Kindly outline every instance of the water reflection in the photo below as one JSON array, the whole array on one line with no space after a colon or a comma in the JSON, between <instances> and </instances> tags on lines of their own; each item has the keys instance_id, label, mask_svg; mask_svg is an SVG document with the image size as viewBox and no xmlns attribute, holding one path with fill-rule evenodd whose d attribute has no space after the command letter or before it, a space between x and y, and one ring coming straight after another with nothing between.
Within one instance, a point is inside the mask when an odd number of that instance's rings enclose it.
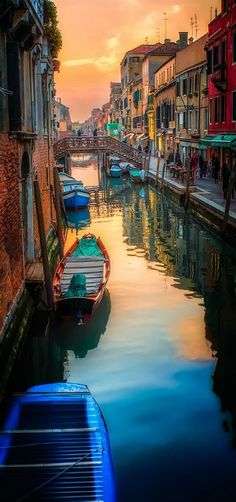
<instances>
[{"instance_id":1,"label":"water reflection","mask_svg":"<svg viewBox=\"0 0 236 502\"><path fill-rule=\"evenodd\" d=\"M111 301L109 291L106 289L101 303L90 322L85 326L78 326L71 322L67 321L66 326L62 323L58 326L56 339L59 346L65 350L70 350L74 352L75 357L83 358L87 356L88 351L95 349L98 345L101 337L106 331L107 324L111 310ZM65 330L67 334L65 337Z\"/></svg>"},{"instance_id":2,"label":"water reflection","mask_svg":"<svg viewBox=\"0 0 236 502\"><path fill-rule=\"evenodd\" d=\"M60 325L49 349L47 337L39 351L35 342L35 354L27 347L21 366L28 377L28 387L39 380L51 378L53 366L60 369L64 358L65 376L71 381L86 383L91 389L103 410L108 426L115 463L121 502L156 500L156 493L161 501L236 500L235 482L236 456L231 446L235 447L236 425L236 362L235 331L236 321L235 296L236 260L235 251L223 246L219 240L174 202L147 185L140 195L140 188L126 180L111 180L100 170L95 171L94 163L91 168L75 166L83 182L83 172L92 185L97 180L98 188L90 206L91 221L88 230L100 236L111 256L111 275L108 285L111 297L107 293L89 328L78 328L65 323ZM68 234L66 246L72 245L76 231L82 236L85 230L72 228ZM55 371L55 378L61 375ZM36 370L32 371L33 362ZM43 369L48 364L47 372Z\"/></svg>"},{"instance_id":3,"label":"water reflection","mask_svg":"<svg viewBox=\"0 0 236 502\"><path fill-rule=\"evenodd\" d=\"M91 220L90 217L90 213L88 208L84 208L76 211L67 211L67 223L69 227L75 229L77 232L79 229L83 229L89 226Z\"/></svg>"}]
</instances>

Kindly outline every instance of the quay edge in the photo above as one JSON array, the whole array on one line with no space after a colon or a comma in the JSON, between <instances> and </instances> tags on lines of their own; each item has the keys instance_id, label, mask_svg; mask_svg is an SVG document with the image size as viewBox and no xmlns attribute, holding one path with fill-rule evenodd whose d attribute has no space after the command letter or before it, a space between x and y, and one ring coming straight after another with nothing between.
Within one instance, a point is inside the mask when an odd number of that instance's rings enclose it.
<instances>
[{"instance_id":1,"label":"quay edge","mask_svg":"<svg viewBox=\"0 0 236 502\"><path fill-rule=\"evenodd\" d=\"M211 232L212 231L231 245L236 245L236 215L234 215L230 212L228 220L224 234L222 234L222 230L224 218L224 207L222 207L210 200L204 197L200 189L194 186L191 186L188 209L200 222L205 224ZM156 184L156 179L153 173L149 173L149 180L152 186L154 186L158 191L162 190L165 195L178 202L182 206L184 206L186 198L186 189L182 186L165 179L163 181L159 178Z\"/></svg>"}]
</instances>

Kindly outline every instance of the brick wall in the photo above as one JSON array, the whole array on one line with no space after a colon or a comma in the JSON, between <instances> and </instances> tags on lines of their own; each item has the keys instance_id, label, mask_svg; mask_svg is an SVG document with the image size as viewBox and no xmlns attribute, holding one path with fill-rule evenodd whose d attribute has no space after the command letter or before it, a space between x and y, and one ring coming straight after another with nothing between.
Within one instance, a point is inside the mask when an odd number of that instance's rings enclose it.
<instances>
[{"instance_id":1,"label":"brick wall","mask_svg":"<svg viewBox=\"0 0 236 502\"><path fill-rule=\"evenodd\" d=\"M22 240L21 229L21 225L19 187L19 146L15 140L9 140L7 133L0 133L0 233L0 329L1 329L4 319L9 310L18 290L22 284L23 280Z\"/></svg>"},{"instance_id":2,"label":"brick wall","mask_svg":"<svg viewBox=\"0 0 236 502\"><path fill-rule=\"evenodd\" d=\"M45 230L46 234L47 234L53 221L55 221L55 211L50 191L50 185L54 185L53 177L54 155L52 146L48 147L48 142L47 138L39 138L36 142L32 160L33 164L34 171L38 177L40 188L43 211ZM34 225L35 247L36 256L40 255L39 254L40 248L40 244L37 220L35 204L34 206Z\"/></svg>"}]
</instances>

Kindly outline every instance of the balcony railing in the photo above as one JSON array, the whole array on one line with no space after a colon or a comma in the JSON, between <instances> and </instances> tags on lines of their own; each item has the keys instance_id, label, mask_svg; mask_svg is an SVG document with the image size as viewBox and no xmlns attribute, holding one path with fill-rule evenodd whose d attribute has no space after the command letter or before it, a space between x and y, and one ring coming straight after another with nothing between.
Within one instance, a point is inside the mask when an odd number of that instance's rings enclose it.
<instances>
[{"instance_id":1,"label":"balcony railing","mask_svg":"<svg viewBox=\"0 0 236 502\"><path fill-rule=\"evenodd\" d=\"M29 0L29 4L30 4L33 10L34 10L38 17L42 24L43 22L43 0Z\"/></svg>"},{"instance_id":2,"label":"balcony railing","mask_svg":"<svg viewBox=\"0 0 236 502\"><path fill-rule=\"evenodd\" d=\"M215 70L211 76L211 80L212 82L218 90L223 91L227 90L226 89L226 69L225 65L218 65L215 69Z\"/></svg>"}]
</instances>

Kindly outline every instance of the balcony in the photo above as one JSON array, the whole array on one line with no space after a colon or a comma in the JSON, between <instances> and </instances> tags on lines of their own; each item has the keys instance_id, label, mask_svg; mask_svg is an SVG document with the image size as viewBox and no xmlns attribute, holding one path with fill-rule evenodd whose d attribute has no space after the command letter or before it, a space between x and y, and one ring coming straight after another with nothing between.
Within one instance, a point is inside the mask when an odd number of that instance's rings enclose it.
<instances>
[{"instance_id":1,"label":"balcony","mask_svg":"<svg viewBox=\"0 0 236 502\"><path fill-rule=\"evenodd\" d=\"M28 4L29 3L31 7L34 11L42 24L43 24L43 0L28 0Z\"/></svg>"},{"instance_id":2,"label":"balcony","mask_svg":"<svg viewBox=\"0 0 236 502\"><path fill-rule=\"evenodd\" d=\"M217 90L222 91L226 91L226 78L225 65L217 65L219 66L215 67L214 71L210 78L211 78L212 83L213 83Z\"/></svg>"}]
</instances>

